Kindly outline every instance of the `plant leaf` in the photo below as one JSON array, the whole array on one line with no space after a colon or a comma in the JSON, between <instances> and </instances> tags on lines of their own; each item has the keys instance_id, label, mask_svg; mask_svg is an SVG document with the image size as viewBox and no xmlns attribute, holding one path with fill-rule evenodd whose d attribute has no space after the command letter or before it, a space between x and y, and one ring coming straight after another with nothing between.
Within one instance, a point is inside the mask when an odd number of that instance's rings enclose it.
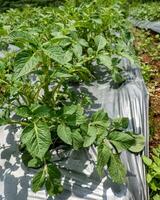
<instances>
[{"instance_id":1,"label":"plant leaf","mask_svg":"<svg viewBox=\"0 0 160 200\"><path fill-rule=\"evenodd\" d=\"M92 121L106 121L107 122L109 118L108 119L108 114L102 110L100 110L96 112L92 115Z\"/></svg>"},{"instance_id":2,"label":"plant leaf","mask_svg":"<svg viewBox=\"0 0 160 200\"><path fill-rule=\"evenodd\" d=\"M40 122L34 123L28 126L24 129L22 133L21 138L22 143L26 145L27 149L27 150L33 157L37 157L41 159L42 159L49 148L50 145L52 141L51 140L51 136L50 131L48 125L44 122L38 121Z\"/></svg>"},{"instance_id":3,"label":"plant leaf","mask_svg":"<svg viewBox=\"0 0 160 200\"><path fill-rule=\"evenodd\" d=\"M85 47L88 47L88 42L84 39L82 38L78 40L79 44Z\"/></svg>"},{"instance_id":4,"label":"plant leaf","mask_svg":"<svg viewBox=\"0 0 160 200\"><path fill-rule=\"evenodd\" d=\"M109 159L108 167L109 173L113 181L119 184L121 184L125 183L126 172L125 168L120 159L118 155L116 154L111 154L110 161Z\"/></svg>"},{"instance_id":5,"label":"plant leaf","mask_svg":"<svg viewBox=\"0 0 160 200\"><path fill-rule=\"evenodd\" d=\"M124 117L122 118L114 119L113 121L114 127L118 129L119 130L120 129L124 129L128 128L129 120L128 118Z\"/></svg>"},{"instance_id":6,"label":"plant leaf","mask_svg":"<svg viewBox=\"0 0 160 200\"><path fill-rule=\"evenodd\" d=\"M145 139L143 135L137 135L133 133L133 137L135 138L135 144L130 147L129 150L130 151L134 153L136 153L140 152L144 149Z\"/></svg>"},{"instance_id":7,"label":"plant leaf","mask_svg":"<svg viewBox=\"0 0 160 200\"><path fill-rule=\"evenodd\" d=\"M33 34L29 33L30 32L20 31L14 31L9 35L12 37L16 44L17 46L17 42L19 46L19 43L21 48L21 46L24 47L24 44L27 43L31 44L35 46L39 46L38 45L37 37L34 37Z\"/></svg>"},{"instance_id":8,"label":"plant leaf","mask_svg":"<svg viewBox=\"0 0 160 200\"><path fill-rule=\"evenodd\" d=\"M62 48L58 46L48 46L50 47L43 48L44 53L49 57L55 61L63 65L67 63L72 60L72 55L73 55L71 51L68 51L64 52Z\"/></svg>"},{"instance_id":9,"label":"plant leaf","mask_svg":"<svg viewBox=\"0 0 160 200\"><path fill-rule=\"evenodd\" d=\"M142 159L145 165L149 167L150 166L152 165L152 160L149 158L145 156L142 156Z\"/></svg>"},{"instance_id":10,"label":"plant leaf","mask_svg":"<svg viewBox=\"0 0 160 200\"><path fill-rule=\"evenodd\" d=\"M35 109L34 109L33 113L34 117L40 117L38 118L45 117L49 117L50 115L51 110L48 106L44 105L40 105Z\"/></svg>"},{"instance_id":11,"label":"plant leaf","mask_svg":"<svg viewBox=\"0 0 160 200\"><path fill-rule=\"evenodd\" d=\"M97 128L93 126L89 126L88 129L87 136L85 136L84 141L83 147L88 147L92 145L96 139L97 135Z\"/></svg>"},{"instance_id":12,"label":"plant leaf","mask_svg":"<svg viewBox=\"0 0 160 200\"><path fill-rule=\"evenodd\" d=\"M106 55L102 55L104 54L100 55L99 56L100 64L105 65L108 69L112 70L112 62L110 57Z\"/></svg>"},{"instance_id":13,"label":"plant leaf","mask_svg":"<svg viewBox=\"0 0 160 200\"><path fill-rule=\"evenodd\" d=\"M32 191L35 192L39 191L43 186L45 182L45 174L43 170L41 170L36 174L35 174L32 180Z\"/></svg>"},{"instance_id":14,"label":"plant leaf","mask_svg":"<svg viewBox=\"0 0 160 200\"><path fill-rule=\"evenodd\" d=\"M15 67L16 65L15 71L16 75L18 78L28 74L32 72L35 68L36 70L37 65L41 62L41 58L38 54L37 52L33 53L29 51L24 50L20 52L19 52L16 57L15 60Z\"/></svg>"},{"instance_id":15,"label":"plant leaf","mask_svg":"<svg viewBox=\"0 0 160 200\"><path fill-rule=\"evenodd\" d=\"M83 140L84 142L83 138L80 133L79 130L76 130L72 132L73 147L76 151L77 150L82 147L83 147Z\"/></svg>"},{"instance_id":16,"label":"plant leaf","mask_svg":"<svg viewBox=\"0 0 160 200\"><path fill-rule=\"evenodd\" d=\"M68 127L64 124L60 124L57 129L57 134L61 140L70 145L72 145L72 133L69 127Z\"/></svg>"},{"instance_id":17,"label":"plant leaf","mask_svg":"<svg viewBox=\"0 0 160 200\"><path fill-rule=\"evenodd\" d=\"M80 44L77 44L73 45L73 51L75 55L79 60L82 55L82 46Z\"/></svg>"},{"instance_id":18,"label":"plant leaf","mask_svg":"<svg viewBox=\"0 0 160 200\"><path fill-rule=\"evenodd\" d=\"M61 186L61 182L60 177L61 179L61 174L57 167L56 166L52 164L49 164L45 167L47 168L46 175L46 179L45 186L47 191L50 196L56 195L62 192L63 191L63 187Z\"/></svg>"},{"instance_id":19,"label":"plant leaf","mask_svg":"<svg viewBox=\"0 0 160 200\"><path fill-rule=\"evenodd\" d=\"M97 47L97 51L99 51L103 49L105 48L103 47L105 47L107 42L105 38L101 35L99 35L95 37L95 43Z\"/></svg>"},{"instance_id":20,"label":"plant leaf","mask_svg":"<svg viewBox=\"0 0 160 200\"><path fill-rule=\"evenodd\" d=\"M36 158L34 158L30 160L29 159L28 166L28 167L33 168L37 168L41 167L42 163L43 164L41 160L40 159L35 157Z\"/></svg>"},{"instance_id":21,"label":"plant leaf","mask_svg":"<svg viewBox=\"0 0 160 200\"><path fill-rule=\"evenodd\" d=\"M77 105L72 105L70 106L64 106L64 115L70 115L74 114L77 110Z\"/></svg>"},{"instance_id":22,"label":"plant leaf","mask_svg":"<svg viewBox=\"0 0 160 200\"><path fill-rule=\"evenodd\" d=\"M103 174L103 170L106 165L108 165L109 160L112 152L111 152L110 148L106 145L105 144L101 144L98 146L98 150L97 163L97 170L99 175L102 176Z\"/></svg>"},{"instance_id":23,"label":"plant leaf","mask_svg":"<svg viewBox=\"0 0 160 200\"><path fill-rule=\"evenodd\" d=\"M18 107L15 112L16 112L17 115L23 117L30 117L31 115L32 114L30 109L26 106L20 106L22 107Z\"/></svg>"},{"instance_id":24,"label":"plant leaf","mask_svg":"<svg viewBox=\"0 0 160 200\"><path fill-rule=\"evenodd\" d=\"M107 138L113 145L114 143L114 145L118 152L120 152L124 150L128 150L131 146L135 144L135 140L134 137L133 137L129 134L123 132L113 131L115 132L111 132Z\"/></svg>"}]
</instances>

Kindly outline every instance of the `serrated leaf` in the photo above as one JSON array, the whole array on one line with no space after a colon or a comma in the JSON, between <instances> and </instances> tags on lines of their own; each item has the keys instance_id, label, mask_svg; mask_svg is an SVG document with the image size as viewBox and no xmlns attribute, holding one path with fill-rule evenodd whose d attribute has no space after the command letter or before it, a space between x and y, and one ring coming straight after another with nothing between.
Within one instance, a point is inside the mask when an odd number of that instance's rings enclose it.
<instances>
[{"instance_id":1,"label":"serrated leaf","mask_svg":"<svg viewBox=\"0 0 160 200\"><path fill-rule=\"evenodd\" d=\"M48 164L47 167L47 172L51 179L60 179L61 178L61 174L59 170L56 166L52 164Z\"/></svg>"},{"instance_id":2,"label":"serrated leaf","mask_svg":"<svg viewBox=\"0 0 160 200\"><path fill-rule=\"evenodd\" d=\"M84 140L82 136L79 131L80 130L76 130L72 132L73 147L76 151L77 150L82 147L83 147L83 142Z\"/></svg>"},{"instance_id":3,"label":"serrated leaf","mask_svg":"<svg viewBox=\"0 0 160 200\"><path fill-rule=\"evenodd\" d=\"M66 120L67 124L71 126L75 126L80 125L86 122L86 118L84 114L84 110L80 105L76 105L77 109L76 107L76 112L75 112L72 114L67 116ZM75 110L75 107L74 108Z\"/></svg>"},{"instance_id":4,"label":"serrated leaf","mask_svg":"<svg viewBox=\"0 0 160 200\"><path fill-rule=\"evenodd\" d=\"M11 32L10 36L14 39L17 44L17 41L19 45L23 47L25 43L34 44L32 45L37 46L38 44L37 38L34 37L31 33L23 31L14 31L12 32Z\"/></svg>"},{"instance_id":5,"label":"serrated leaf","mask_svg":"<svg viewBox=\"0 0 160 200\"><path fill-rule=\"evenodd\" d=\"M96 139L96 135L93 134L92 136L87 136L89 135L85 136L84 141L83 147L88 147L92 145L95 141Z\"/></svg>"},{"instance_id":6,"label":"serrated leaf","mask_svg":"<svg viewBox=\"0 0 160 200\"><path fill-rule=\"evenodd\" d=\"M135 144L130 147L129 150L130 151L134 153L136 153L141 152L144 148L145 140L144 136L140 135L133 134L135 135L133 135L135 139Z\"/></svg>"},{"instance_id":7,"label":"serrated leaf","mask_svg":"<svg viewBox=\"0 0 160 200\"><path fill-rule=\"evenodd\" d=\"M74 114L77 110L77 105L72 105L70 106L64 106L64 115L70 115Z\"/></svg>"},{"instance_id":8,"label":"serrated leaf","mask_svg":"<svg viewBox=\"0 0 160 200\"><path fill-rule=\"evenodd\" d=\"M62 186L61 185L61 174L57 167L55 165L51 164L46 164L42 170L41 170L33 177L32 182L32 188L33 192L36 192L40 190L43 186L45 184L46 189L48 193L48 194L52 196L62 192L63 190Z\"/></svg>"},{"instance_id":9,"label":"serrated leaf","mask_svg":"<svg viewBox=\"0 0 160 200\"><path fill-rule=\"evenodd\" d=\"M87 135L90 136L98 134L97 133L97 128L96 127L89 124L88 129Z\"/></svg>"},{"instance_id":10,"label":"serrated leaf","mask_svg":"<svg viewBox=\"0 0 160 200\"><path fill-rule=\"evenodd\" d=\"M49 179L47 179L45 183L46 190L49 195L49 196L53 196L59 194L63 191L63 187L60 185L60 183L54 180L54 183L53 180Z\"/></svg>"},{"instance_id":11,"label":"serrated leaf","mask_svg":"<svg viewBox=\"0 0 160 200\"><path fill-rule=\"evenodd\" d=\"M108 165L109 174L114 182L120 184L126 183L125 182L126 176L126 172L125 168L120 159L118 155L115 154L111 154L111 155Z\"/></svg>"},{"instance_id":12,"label":"serrated leaf","mask_svg":"<svg viewBox=\"0 0 160 200\"><path fill-rule=\"evenodd\" d=\"M38 118L45 117L49 117L50 115L51 110L48 106L44 105L39 105L39 107L38 105L36 109L34 109L33 113L34 117L40 117Z\"/></svg>"},{"instance_id":13,"label":"serrated leaf","mask_svg":"<svg viewBox=\"0 0 160 200\"><path fill-rule=\"evenodd\" d=\"M16 76L17 78L21 77L30 73L35 69L36 69L37 65L41 62L41 58L38 54L37 52L33 53L29 51L24 50L24 51L19 52L16 57L15 60L15 67L16 65L15 70Z\"/></svg>"},{"instance_id":14,"label":"serrated leaf","mask_svg":"<svg viewBox=\"0 0 160 200\"><path fill-rule=\"evenodd\" d=\"M128 150L131 146L135 144L135 140L134 137L133 137L129 134L123 132L113 131L115 132L111 132L107 138L110 142L114 145L118 152L120 152L124 150Z\"/></svg>"},{"instance_id":15,"label":"serrated leaf","mask_svg":"<svg viewBox=\"0 0 160 200\"><path fill-rule=\"evenodd\" d=\"M66 120L67 125L71 126L75 126L80 125L86 122L87 119L86 118L84 115L78 115L77 112L71 115L68 115L67 119Z\"/></svg>"},{"instance_id":16,"label":"serrated leaf","mask_svg":"<svg viewBox=\"0 0 160 200\"><path fill-rule=\"evenodd\" d=\"M104 49L105 45L106 47L107 42L105 38L101 35L99 35L95 37L95 43L97 47L97 51L99 51L103 49Z\"/></svg>"},{"instance_id":17,"label":"serrated leaf","mask_svg":"<svg viewBox=\"0 0 160 200\"><path fill-rule=\"evenodd\" d=\"M126 129L127 128L129 123L129 119L125 117L121 118L115 119L113 121L114 127L118 129L118 130L121 129Z\"/></svg>"},{"instance_id":18,"label":"serrated leaf","mask_svg":"<svg viewBox=\"0 0 160 200\"><path fill-rule=\"evenodd\" d=\"M92 145L96 139L97 135L97 128L93 126L89 126L88 129L87 135L85 136L84 141L83 147L88 147Z\"/></svg>"},{"instance_id":19,"label":"serrated leaf","mask_svg":"<svg viewBox=\"0 0 160 200\"><path fill-rule=\"evenodd\" d=\"M43 170L40 170L39 172L35 174L32 180L32 191L35 192L39 191L43 186L45 182L45 174Z\"/></svg>"},{"instance_id":20,"label":"serrated leaf","mask_svg":"<svg viewBox=\"0 0 160 200\"><path fill-rule=\"evenodd\" d=\"M60 124L57 129L57 134L61 140L70 145L72 145L72 134L71 129L64 124Z\"/></svg>"},{"instance_id":21,"label":"serrated leaf","mask_svg":"<svg viewBox=\"0 0 160 200\"><path fill-rule=\"evenodd\" d=\"M45 185L47 191L50 196L56 195L62 192L63 190L62 185L61 187L61 182L60 177L61 179L61 174L57 167L56 166L52 164L49 164L45 167L47 168L46 173L46 178L47 176L46 180Z\"/></svg>"},{"instance_id":22,"label":"serrated leaf","mask_svg":"<svg viewBox=\"0 0 160 200\"><path fill-rule=\"evenodd\" d=\"M55 61L63 65L67 63L72 60L72 55L73 55L71 51L68 51L64 52L62 48L58 46L48 46L50 47L43 48L44 53L49 57L53 59Z\"/></svg>"},{"instance_id":23,"label":"serrated leaf","mask_svg":"<svg viewBox=\"0 0 160 200\"><path fill-rule=\"evenodd\" d=\"M30 109L26 106L20 106L22 107L18 107L15 112L16 112L17 115L23 117L31 117L32 114Z\"/></svg>"},{"instance_id":24,"label":"serrated leaf","mask_svg":"<svg viewBox=\"0 0 160 200\"><path fill-rule=\"evenodd\" d=\"M96 112L92 115L92 121L106 121L107 122L109 118L108 119L108 114L102 110L100 110Z\"/></svg>"},{"instance_id":25,"label":"serrated leaf","mask_svg":"<svg viewBox=\"0 0 160 200\"><path fill-rule=\"evenodd\" d=\"M108 165L109 160L112 152L111 152L110 148L106 145L105 144L101 144L98 146L98 150L97 163L97 170L99 175L101 176L103 175L103 171L105 166Z\"/></svg>"},{"instance_id":26,"label":"serrated leaf","mask_svg":"<svg viewBox=\"0 0 160 200\"><path fill-rule=\"evenodd\" d=\"M99 126L106 128L108 128L110 125L109 121L95 121L91 123L94 127L94 125Z\"/></svg>"},{"instance_id":27,"label":"serrated leaf","mask_svg":"<svg viewBox=\"0 0 160 200\"><path fill-rule=\"evenodd\" d=\"M38 121L40 122L34 123L26 127L23 131L21 136L21 140L24 145L26 145L27 149L27 150L33 157L37 157L41 159L42 159L49 148L51 143L52 143L51 138L50 130L49 129L48 125L44 122Z\"/></svg>"}]
</instances>

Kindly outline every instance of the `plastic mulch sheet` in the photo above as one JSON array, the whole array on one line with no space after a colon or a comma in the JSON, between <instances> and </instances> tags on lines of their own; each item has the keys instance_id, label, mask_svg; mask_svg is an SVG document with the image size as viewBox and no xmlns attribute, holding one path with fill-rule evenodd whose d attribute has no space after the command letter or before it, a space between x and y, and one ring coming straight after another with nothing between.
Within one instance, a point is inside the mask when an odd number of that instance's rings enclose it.
<instances>
[{"instance_id":1,"label":"plastic mulch sheet","mask_svg":"<svg viewBox=\"0 0 160 200\"><path fill-rule=\"evenodd\" d=\"M35 194L30 190L30 181L34 171L26 168L21 164L20 157L18 153L17 143L13 140L16 136L18 140L18 134L19 130L15 127L7 126L0 127L0 139L1 147L3 144L6 148L0 150L1 159L0 160L0 199L9 200L148 200L145 177L145 170L142 162L141 155L136 155L124 152L121 157L127 169L127 181L126 185L118 185L112 182L108 175L107 170L105 170L105 176L100 179L95 169L96 155L96 149L94 146L88 150L72 151L65 151L65 156L63 153L63 158L55 153L55 158L62 172L62 182L65 189L63 193L56 197L48 197L45 191L43 190ZM129 118L129 129L139 134L143 134L145 136L146 142L145 154L148 154L148 142L149 138L148 125L148 94L143 80L140 74L138 67L130 63L127 59L123 59L122 64L128 77L126 82L119 87L115 87L108 79L104 72L99 73L99 80L88 86L81 86L76 89L80 91L87 91L95 101L95 103L92 107L89 112L93 110L103 109L108 112L109 116L113 118L124 116Z\"/></svg>"},{"instance_id":2,"label":"plastic mulch sheet","mask_svg":"<svg viewBox=\"0 0 160 200\"><path fill-rule=\"evenodd\" d=\"M157 21L153 22L145 20L146 21L142 20L134 20L132 19L131 21L134 26L144 29L149 29L155 32L160 33L160 21Z\"/></svg>"}]
</instances>

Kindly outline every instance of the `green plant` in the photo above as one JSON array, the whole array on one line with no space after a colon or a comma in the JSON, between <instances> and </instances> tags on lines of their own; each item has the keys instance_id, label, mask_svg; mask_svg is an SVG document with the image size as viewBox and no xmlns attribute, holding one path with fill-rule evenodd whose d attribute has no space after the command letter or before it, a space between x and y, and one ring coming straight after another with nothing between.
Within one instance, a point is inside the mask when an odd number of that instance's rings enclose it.
<instances>
[{"instance_id":1,"label":"green plant","mask_svg":"<svg viewBox=\"0 0 160 200\"><path fill-rule=\"evenodd\" d=\"M7 10L11 8L22 8L27 5L36 6L34 7L43 6L58 6L64 3L64 1L62 0L0 0L1 9L0 7L1 12L5 12Z\"/></svg>"},{"instance_id":2,"label":"green plant","mask_svg":"<svg viewBox=\"0 0 160 200\"><path fill-rule=\"evenodd\" d=\"M131 6L130 12L130 16L136 19L141 20L146 20L155 21L160 19L160 5L159 1L154 1L156 2L139 3L137 3L133 6Z\"/></svg>"},{"instance_id":3,"label":"green plant","mask_svg":"<svg viewBox=\"0 0 160 200\"><path fill-rule=\"evenodd\" d=\"M141 66L141 70L144 81L147 83L149 82L153 74L153 71L150 65L142 63Z\"/></svg>"},{"instance_id":4,"label":"green plant","mask_svg":"<svg viewBox=\"0 0 160 200\"><path fill-rule=\"evenodd\" d=\"M147 168L147 182L151 191L150 194L152 200L156 200L160 199L160 147L157 147L152 150L153 152L151 158L151 159L145 156L143 156L143 160Z\"/></svg>"},{"instance_id":5,"label":"green plant","mask_svg":"<svg viewBox=\"0 0 160 200\"><path fill-rule=\"evenodd\" d=\"M125 183L126 170L120 160L120 152L127 150L136 153L142 151L144 144L144 137L140 136L125 130L128 126L128 119L124 118L120 119L111 120L105 112L101 110L96 112L91 116L85 113L84 109L93 102L87 93L75 91L75 85L87 84L95 80L94 73L97 67L106 66L106 70L111 74L113 81L120 84L124 81L123 77L120 72L122 70L119 66L119 60L124 56L130 57L129 52L130 37L129 32L123 31L127 23L122 14L119 5L115 4L104 7L104 3L100 4L101 1L89 3L83 3L76 7L74 3L69 1L66 5L58 8L47 7L45 8L36 8L26 7L22 12L17 9L8 11L8 13L0 15L1 27L1 40L8 44L14 44L19 48L14 52L8 52L4 50L5 57L0 59L0 74L1 92L0 105L1 113L0 124L15 124L21 127L22 131L19 144L23 162L28 167L39 169L32 181L32 188L35 193L41 189L44 185L49 195L55 195L62 192L61 179L61 175L57 164L54 160L52 152L59 146L63 145L67 148L77 150L81 148L87 148L94 144L97 148L98 152L97 161L97 169L99 174L102 175L104 166L108 166L109 174L113 180L118 183ZM98 65L93 65L94 61Z\"/></svg>"}]
</instances>

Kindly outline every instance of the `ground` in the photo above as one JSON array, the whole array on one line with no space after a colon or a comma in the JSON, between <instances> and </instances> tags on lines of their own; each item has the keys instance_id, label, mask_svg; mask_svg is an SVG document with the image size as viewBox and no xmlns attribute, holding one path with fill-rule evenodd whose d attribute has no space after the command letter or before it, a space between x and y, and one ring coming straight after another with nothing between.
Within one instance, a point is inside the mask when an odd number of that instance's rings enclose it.
<instances>
[{"instance_id":1,"label":"ground","mask_svg":"<svg viewBox=\"0 0 160 200\"><path fill-rule=\"evenodd\" d=\"M135 41L134 45L140 61L142 68L142 72L147 85L150 97L150 115L149 119L150 123L150 149L152 152L152 148L157 146L160 145L160 52L160 34L157 34L151 31L142 30L135 28L134 31Z\"/></svg>"}]
</instances>

